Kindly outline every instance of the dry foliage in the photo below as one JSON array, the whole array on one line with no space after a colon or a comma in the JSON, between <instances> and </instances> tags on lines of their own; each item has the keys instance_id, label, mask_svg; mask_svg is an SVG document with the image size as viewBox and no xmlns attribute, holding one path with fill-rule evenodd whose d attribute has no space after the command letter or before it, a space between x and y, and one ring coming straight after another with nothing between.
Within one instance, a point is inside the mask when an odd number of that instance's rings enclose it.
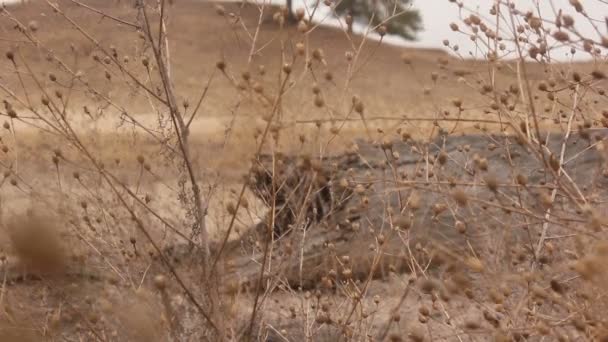
<instances>
[{"instance_id":1,"label":"dry foliage","mask_svg":"<svg viewBox=\"0 0 608 342\"><path fill-rule=\"evenodd\" d=\"M384 23L358 34L350 33L347 16L338 28L323 27L319 7L333 11L335 3L326 0L295 12L297 23L290 23L285 9L262 2L210 3L189 0L169 1L44 0L0 9L0 85L2 128L0 134L0 214L2 226L0 237L0 340L199 341L543 341L608 340L607 301L608 102L607 87L608 30L602 13L586 13L583 1L573 0L553 13L543 13L535 0L520 8L505 0L492 1L477 10L453 0L442 5L460 7L460 16L445 26L471 39L470 46L454 46L445 36L446 51L400 49L383 43ZM586 62L556 62L555 55L563 53L586 56ZM594 27L593 35L582 35L582 24Z\"/></svg>"}]
</instances>

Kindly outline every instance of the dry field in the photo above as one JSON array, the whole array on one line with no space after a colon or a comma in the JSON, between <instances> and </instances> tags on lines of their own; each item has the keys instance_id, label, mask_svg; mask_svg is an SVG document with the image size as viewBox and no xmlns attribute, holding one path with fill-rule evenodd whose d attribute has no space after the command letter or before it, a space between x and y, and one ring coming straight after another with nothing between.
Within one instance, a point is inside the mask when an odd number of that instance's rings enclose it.
<instances>
[{"instance_id":1,"label":"dry field","mask_svg":"<svg viewBox=\"0 0 608 342\"><path fill-rule=\"evenodd\" d=\"M0 122L0 169L0 341L463 341L607 341L607 293L608 133L607 63L608 35L602 22L575 0L559 17L542 17L502 4L454 19L453 33L477 36L468 47L445 45L454 52L401 48L308 21L312 12L297 12L299 22L288 22L281 8L253 3L211 3L202 1L34 0L23 6L11 6L0 12ZM551 59L552 48L564 45L590 57L588 62L558 63ZM597 22L598 36L581 38L576 30L577 19ZM467 59L470 50L483 58Z\"/></svg>"}]
</instances>

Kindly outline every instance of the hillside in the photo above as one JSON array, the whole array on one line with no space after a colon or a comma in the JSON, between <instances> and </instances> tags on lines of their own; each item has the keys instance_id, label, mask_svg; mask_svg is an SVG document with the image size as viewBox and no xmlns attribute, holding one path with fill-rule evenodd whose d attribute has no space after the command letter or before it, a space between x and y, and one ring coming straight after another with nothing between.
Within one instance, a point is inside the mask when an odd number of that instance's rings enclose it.
<instances>
[{"instance_id":1,"label":"hillside","mask_svg":"<svg viewBox=\"0 0 608 342\"><path fill-rule=\"evenodd\" d=\"M276 94L277 74L283 63L296 59L292 66L297 82L283 98L282 111L290 119L325 118L347 110L352 95L361 97L369 117L433 117L444 110L454 111L451 105L453 99L460 98L468 112L464 114L471 118L477 114L475 108L488 99L478 93L479 84L486 82L493 66L480 62L464 61L439 50L406 49L366 40L358 60L349 63L344 55L361 44L361 37L349 37L339 29L318 26L304 37L293 24L282 30L272 17L277 8L266 8L261 16L258 8L250 4L225 3L225 15L218 15L216 4L193 0L176 1L169 10L168 37L170 44L171 73L177 92L182 99L195 104L210 78L212 85L201 108L205 117L225 117L231 114L237 101L243 110L243 116L258 117L265 111L251 99L251 92L237 90L244 72L251 75L250 83L263 86L265 93ZM150 111L148 98L134 95L138 91L134 85L125 90L125 80L129 81L122 71L103 63L103 52L59 14L54 12L41 0L21 7L8 8L24 25L33 21L38 28L34 35L51 52L75 71L82 71L86 79L103 95L125 107L143 113ZM107 51L116 51L118 58L125 61L125 68L145 81L146 73L141 59L153 57L139 36L128 24L121 24L67 0L58 2L62 11ZM59 81L39 80L50 89L65 87L70 83L69 75L59 70L56 62L48 62L45 56L26 43L12 21L4 20L0 26L5 49L16 49L29 63L28 67L36 74L53 74ZM127 22L137 19L136 11L130 2L95 0L86 2L90 7ZM517 82L514 64L496 64L500 78L499 88L506 89ZM12 65L5 59L0 62L2 81L14 89L19 89ZM317 83L328 107L321 109L315 107L312 86ZM533 63L527 67L533 82L544 78L543 66ZM71 96L84 104L92 102L94 97L83 93L82 87L76 86ZM257 33L255 53L249 58L253 38L258 21L262 25ZM311 72L305 72L304 61L307 56L313 59ZM305 42L305 56L298 56L296 45ZM227 66L224 75L216 68L217 61L223 61ZM322 51L322 61L312 58L315 49ZM350 81L346 83L349 65L355 70ZM581 70L591 70L593 65L576 66ZM407 65L401 60L405 55L411 64ZM459 76L465 76L466 82L458 82ZM425 88L430 90L430 95L422 95ZM259 73L260 67L265 69L264 76ZM105 101L97 101L101 107ZM26 83L32 82L25 76ZM560 67L554 64L552 70Z\"/></svg>"}]
</instances>

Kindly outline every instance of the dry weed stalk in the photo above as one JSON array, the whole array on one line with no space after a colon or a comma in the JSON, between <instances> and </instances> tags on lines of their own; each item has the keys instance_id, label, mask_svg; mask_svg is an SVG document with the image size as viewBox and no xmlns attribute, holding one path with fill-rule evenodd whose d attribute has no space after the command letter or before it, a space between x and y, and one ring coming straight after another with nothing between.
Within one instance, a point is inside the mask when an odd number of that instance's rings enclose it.
<instances>
[{"instance_id":1,"label":"dry weed stalk","mask_svg":"<svg viewBox=\"0 0 608 342\"><path fill-rule=\"evenodd\" d=\"M459 7L459 22L445 23L457 34L471 38L469 61L466 48L444 41L452 56L438 54L436 63L411 51L398 58L384 43L386 21L366 28L361 36L354 35L352 18L338 18L341 52L316 37L330 31L322 27L321 6L337 17L332 2L290 12L264 2L212 5L223 26L217 33L222 43L203 75L196 75L197 94L188 99L178 66L182 45L174 30L179 6L204 6L187 2L137 0L129 10L123 5L78 0L46 1L50 21L28 21L26 8L3 8L0 17L11 26L0 85L3 101L0 113L6 119L0 136L2 208L13 251L1 249L4 278L0 303L7 313L27 278L12 275L11 253L41 274L28 274L50 288L42 300L53 312L47 335L101 340L338 340L423 341L454 340L602 340L606 338L605 239L608 183L606 69L608 34L596 13L588 13L580 0L546 14L536 2L522 9L509 0L496 0L477 10L452 0L449 5ZM427 104L425 112L386 113L366 79L385 51L393 53L395 74L400 67ZM45 277L47 273L92 278L84 283L115 301L135 293L140 297L126 310L118 306L122 323L90 297L66 296L68 286ZM63 201L56 213L80 247L72 249L45 228L52 220L6 215L24 201ZM67 26L80 37L66 52L59 52L45 33L44 22ZM240 169L211 170L201 151L222 155L239 159ZM226 126L215 142L204 129L212 107L226 116ZM570 56L586 53L591 63L557 63L554 56L565 47ZM109 42L87 21L93 18L122 35ZM581 24L592 26L594 34L584 36ZM6 338L20 325L9 322ZM138 100L149 115L136 114ZM215 232L209 223L216 217L220 223ZM52 177L35 178L50 168ZM387 21L402 15L393 9ZM222 173L239 174L237 182ZM370 40L373 32L379 32L378 42ZM222 95L229 105L216 105Z\"/></svg>"}]
</instances>

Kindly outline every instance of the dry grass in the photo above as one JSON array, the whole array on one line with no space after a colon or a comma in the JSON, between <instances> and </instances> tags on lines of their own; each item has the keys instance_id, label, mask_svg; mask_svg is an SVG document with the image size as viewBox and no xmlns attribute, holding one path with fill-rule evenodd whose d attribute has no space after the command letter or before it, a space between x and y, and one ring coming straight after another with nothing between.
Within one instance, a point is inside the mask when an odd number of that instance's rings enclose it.
<instances>
[{"instance_id":1,"label":"dry grass","mask_svg":"<svg viewBox=\"0 0 608 342\"><path fill-rule=\"evenodd\" d=\"M517 11L503 3L488 21L464 9L454 33L479 36L452 56L440 50L403 49L305 21L289 26L280 8L252 3L218 4L192 0L145 2L61 0L57 2L35 1L0 13L2 124L0 131L0 215L3 229L0 238L0 340L187 341L191 340L296 341L443 341L604 340L606 336L606 234L608 158L606 151L606 36L576 37L575 21L600 19L581 11L576 0L558 18ZM556 63L547 57L562 43L592 57L587 63ZM486 59L466 60L467 49L477 49Z\"/></svg>"}]
</instances>

